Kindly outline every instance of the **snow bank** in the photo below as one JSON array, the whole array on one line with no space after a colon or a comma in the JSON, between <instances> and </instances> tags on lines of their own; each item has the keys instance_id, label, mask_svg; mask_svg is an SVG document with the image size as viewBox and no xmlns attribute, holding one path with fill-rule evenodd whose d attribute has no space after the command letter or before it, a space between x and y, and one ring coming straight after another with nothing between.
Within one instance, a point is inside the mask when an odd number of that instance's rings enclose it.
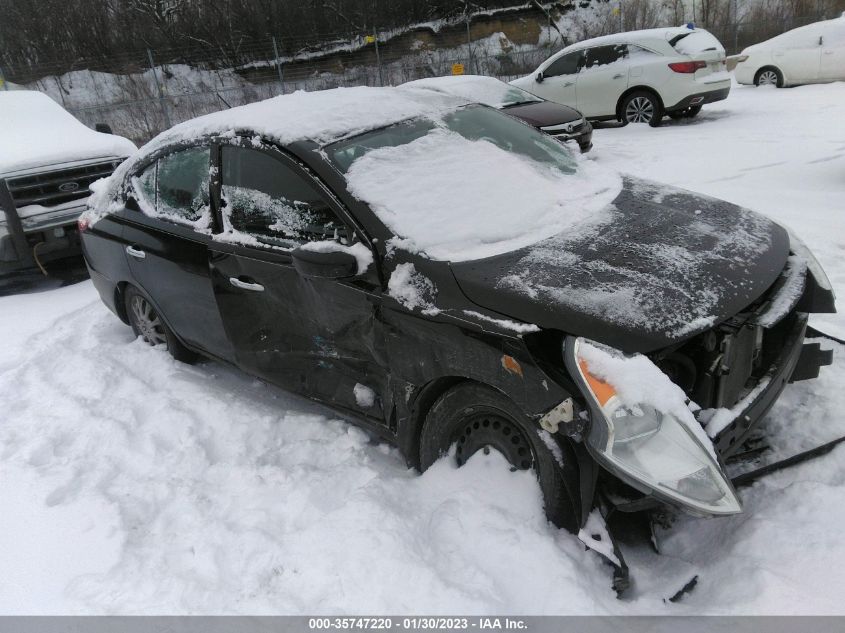
<instances>
[{"instance_id":1,"label":"snow bank","mask_svg":"<svg viewBox=\"0 0 845 633\"><path fill-rule=\"evenodd\" d=\"M515 250L557 234L604 218L601 212L619 193L622 183L616 174L600 168L588 160L573 157L578 170L569 175L516 153L506 151L486 140L471 141L453 131L437 128L418 139L403 145L372 150L354 162L346 174L350 190L357 197L369 203L382 221L404 241L404 246L438 260L465 261L487 257Z\"/></svg>"}]
</instances>

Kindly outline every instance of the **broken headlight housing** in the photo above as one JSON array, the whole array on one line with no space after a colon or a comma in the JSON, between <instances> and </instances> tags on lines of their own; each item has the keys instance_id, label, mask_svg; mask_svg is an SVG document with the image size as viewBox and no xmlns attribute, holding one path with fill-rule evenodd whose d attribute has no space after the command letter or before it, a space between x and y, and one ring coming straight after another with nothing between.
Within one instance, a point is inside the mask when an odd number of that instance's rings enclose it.
<instances>
[{"instance_id":1,"label":"broken headlight housing","mask_svg":"<svg viewBox=\"0 0 845 633\"><path fill-rule=\"evenodd\" d=\"M719 465L713 453L703 442L710 442L687 406L681 389L655 384L664 381L674 386L660 370L644 356L637 357L639 368L649 375L637 374L634 389L653 386L655 392L661 391L661 409L656 408L646 392L638 403L630 395L632 385L618 384L591 370L585 356L587 348L599 349L584 338L568 337L563 346L567 366L589 404L591 419L586 438L587 449L601 465L627 483L642 492L681 507L696 515L726 515L742 512L741 505L730 482ZM619 360L627 360L621 352L607 348L600 350ZM678 400L666 407L667 398ZM625 381L624 375L617 380Z\"/></svg>"}]
</instances>

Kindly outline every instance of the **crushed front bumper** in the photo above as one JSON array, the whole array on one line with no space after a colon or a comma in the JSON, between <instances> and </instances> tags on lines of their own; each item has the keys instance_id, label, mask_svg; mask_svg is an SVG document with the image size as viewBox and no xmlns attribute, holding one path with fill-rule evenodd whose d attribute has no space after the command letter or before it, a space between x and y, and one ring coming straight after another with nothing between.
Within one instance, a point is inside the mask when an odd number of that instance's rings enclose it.
<instances>
[{"instance_id":1,"label":"crushed front bumper","mask_svg":"<svg viewBox=\"0 0 845 633\"><path fill-rule=\"evenodd\" d=\"M762 380L767 380L766 387L758 392L752 391L753 396L741 401L734 408L734 419L713 438L714 448L724 460L739 450L748 435L771 408L798 369L800 373L795 379L811 378L817 376L820 368L831 363L831 355L819 352L817 343L804 344L804 339L809 315L799 312L790 316L792 323L780 353Z\"/></svg>"}]
</instances>

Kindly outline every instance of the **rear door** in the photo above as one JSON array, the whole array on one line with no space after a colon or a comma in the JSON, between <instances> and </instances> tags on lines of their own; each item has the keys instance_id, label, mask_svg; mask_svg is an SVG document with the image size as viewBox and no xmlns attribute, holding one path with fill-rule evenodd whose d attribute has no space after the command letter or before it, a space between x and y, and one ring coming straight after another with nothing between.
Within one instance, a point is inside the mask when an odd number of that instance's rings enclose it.
<instances>
[{"instance_id":1,"label":"rear door","mask_svg":"<svg viewBox=\"0 0 845 633\"><path fill-rule=\"evenodd\" d=\"M547 100L555 102L572 107L576 107L577 100L576 89L576 82L578 74L583 64L583 51L574 51L555 59L542 70L543 76L542 82L535 82L529 91Z\"/></svg>"},{"instance_id":2,"label":"rear door","mask_svg":"<svg viewBox=\"0 0 845 633\"><path fill-rule=\"evenodd\" d=\"M303 167L277 149L223 145L218 153L221 164L221 210L224 232L214 239L210 262L216 300L228 337L232 341L239 366L277 385L354 411L382 423L381 399L362 398L360 394L383 394L387 380L380 322L376 316L382 302L375 269L349 280L307 279L299 276L292 263L291 250L304 242L332 240L349 243L362 237L338 203Z\"/></svg>"},{"instance_id":3,"label":"rear door","mask_svg":"<svg viewBox=\"0 0 845 633\"><path fill-rule=\"evenodd\" d=\"M152 300L172 330L188 345L225 360L232 360L232 352L218 312L208 267L209 246L212 229L209 205L209 146L200 146L182 149L159 158L132 180L140 211L127 212L123 236L129 268L134 281Z\"/></svg>"},{"instance_id":4,"label":"rear door","mask_svg":"<svg viewBox=\"0 0 845 633\"><path fill-rule=\"evenodd\" d=\"M592 47L586 50L585 64L577 77L577 108L587 116L607 116L615 114L617 102L628 86L627 46L623 44Z\"/></svg>"},{"instance_id":5,"label":"rear door","mask_svg":"<svg viewBox=\"0 0 845 633\"><path fill-rule=\"evenodd\" d=\"M823 33L820 77L824 80L829 81L845 80L845 18L827 24Z\"/></svg>"}]
</instances>

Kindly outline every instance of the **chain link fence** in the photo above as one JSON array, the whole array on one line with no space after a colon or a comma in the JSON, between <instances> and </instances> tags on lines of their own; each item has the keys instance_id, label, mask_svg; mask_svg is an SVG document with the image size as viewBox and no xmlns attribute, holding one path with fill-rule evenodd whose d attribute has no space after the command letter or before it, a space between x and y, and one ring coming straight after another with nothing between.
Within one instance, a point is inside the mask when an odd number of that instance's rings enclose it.
<instances>
[{"instance_id":1,"label":"chain link fence","mask_svg":"<svg viewBox=\"0 0 845 633\"><path fill-rule=\"evenodd\" d=\"M375 31L369 35L342 33L318 45L310 41L270 40L242 45L221 64L221 52L208 45L132 52L106 60L85 59L23 68L4 68L6 78L19 86L46 92L88 126L107 125L116 133L142 143L173 124L205 114L299 90L317 90L342 86L371 86L394 85L420 78L458 73L489 75L507 80L530 73L546 58L564 46L584 38L653 25L626 23L616 4L607 3L603 19L594 19L588 26L571 23L566 28L535 15L421 26L405 31ZM824 18L820 15L797 18L705 25L723 43L729 54L795 27ZM278 51L296 51L285 55Z\"/></svg>"}]
</instances>

